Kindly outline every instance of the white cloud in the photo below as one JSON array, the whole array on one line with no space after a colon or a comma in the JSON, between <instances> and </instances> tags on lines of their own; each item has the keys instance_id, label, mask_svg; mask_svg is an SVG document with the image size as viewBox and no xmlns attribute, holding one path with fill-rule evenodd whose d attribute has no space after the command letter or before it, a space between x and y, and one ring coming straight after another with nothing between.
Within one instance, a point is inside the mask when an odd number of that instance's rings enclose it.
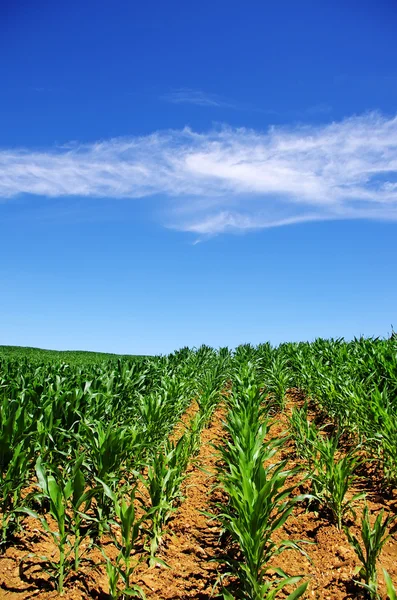
<instances>
[{"instance_id":1,"label":"white cloud","mask_svg":"<svg viewBox=\"0 0 397 600\"><path fill-rule=\"evenodd\" d=\"M0 151L0 197L7 198L26 193L52 197L73 196L132 198L159 195L164 198L168 226L202 235L230 231L242 231L316 220L365 218L370 219L397 220L397 119L371 113L320 126L273 127L264 132L247 129L224 128L203 133L189 130L158 132L148 136L112 139L91 144L73 144L48 150L35 151L24 149Z\"/></svg>"}]
</instances>

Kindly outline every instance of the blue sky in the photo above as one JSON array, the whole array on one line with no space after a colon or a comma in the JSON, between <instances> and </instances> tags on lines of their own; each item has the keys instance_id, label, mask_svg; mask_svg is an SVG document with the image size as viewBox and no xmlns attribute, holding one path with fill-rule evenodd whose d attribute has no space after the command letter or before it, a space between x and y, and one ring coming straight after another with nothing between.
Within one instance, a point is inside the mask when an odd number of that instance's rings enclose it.
<instances>
[{"instance_id":1,"label":"blue sky","mask_svg":"<svg viewBox=\"0 0 397 600\"><path fill-rule=\"evenodd\" d=\"M397 281L395 277L397 220L397 8L394 1L307 2L171 2L93 1L60 3L15 1L0 6L0 254L0 343L64 349L81 349L128 353L164 353L185 345L233 346L245 342L305 340L321 336L388 335L396 319Z\"/></svg>"}]
</instances>

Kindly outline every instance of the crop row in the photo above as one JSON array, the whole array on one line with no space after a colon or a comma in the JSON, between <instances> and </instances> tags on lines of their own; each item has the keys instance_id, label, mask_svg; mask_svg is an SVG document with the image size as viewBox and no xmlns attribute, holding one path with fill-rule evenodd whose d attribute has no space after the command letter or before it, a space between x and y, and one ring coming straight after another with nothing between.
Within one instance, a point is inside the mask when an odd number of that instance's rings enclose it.
<instances>
[{"instance_id":1,"label":"crop row","mask_svg":"<svg viewBox=\"0 0 397 600\"><path fill-rule=\"evenodd\" d=\"M189 459L198 451L201 431L208 421L224 387L227 354L204 348L196 352L182 351L178 355L147 361L117 361L112 364L76 367L63 363L34 365L13 361L4 362L1 377L0 465L1 471L0 506L3 549L23 527L26 515L36 519L57 548L57 560L45 559L45 567L62 595L69 574L78 573L82 560L94 545L103 551L111 596L142 595L142 590L132 584L132 575L139 560L158 561L157 552L164 527L181 496L181 487ZM171 441L169 435L194 397L199 407L177 440ZM118 552L115 561L107 557L102 541L111 538Z\"/></svg>"}]
</instances>

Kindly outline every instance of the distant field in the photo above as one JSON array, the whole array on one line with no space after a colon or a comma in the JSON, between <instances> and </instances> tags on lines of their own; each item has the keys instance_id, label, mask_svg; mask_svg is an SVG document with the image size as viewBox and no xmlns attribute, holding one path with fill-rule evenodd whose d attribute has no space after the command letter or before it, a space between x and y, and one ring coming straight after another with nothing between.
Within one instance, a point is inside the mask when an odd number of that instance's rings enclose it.
<instances>
[{"instance_id":1,"label":"distant field","mask_svg":"<svg viewBox=\"0 0 397 600\"><path fill-rule=\"evenodd\" d=\"M44 361L59 360L73 361L75 363L80 364L89 362L94 363L102 360L106 360L118 358L142 358L145 356L139 355L120 355L108 353L84 351L76 351L72 350L64 351L50 350L31 347L25 347L0 345L0 357L19 358L26 358L32 360L40 360Z\"/></svg>"}]
</instances>

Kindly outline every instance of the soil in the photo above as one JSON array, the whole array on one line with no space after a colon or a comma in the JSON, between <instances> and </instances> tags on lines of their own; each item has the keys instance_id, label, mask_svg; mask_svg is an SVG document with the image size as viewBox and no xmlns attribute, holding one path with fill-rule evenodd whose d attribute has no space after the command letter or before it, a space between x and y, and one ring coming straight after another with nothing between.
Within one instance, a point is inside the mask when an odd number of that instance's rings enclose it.
<instances>
[{"instance_id":1,"label":"soil","mask_svg":"<svg viewBox=\"0 0 397 600\"><path fill-rule=\"evenodd\" d=\"M145 593L148 598L169 600L183 598L207 599L213 597L213 587L217 579L217 564L213 561L219 551L220 530L218 524L202 513L211 509L211 503L216 497L216 493L208 494L215 482L217 456L213 446L221 440L224 433L222 423L225 410L221 407L215 411L211 423L202 433L200 451L196 459L189 469L189 474L184 487L184 500L168 524L168 532L164 537L159 556L170 568L159 567L139 570L140 579L145 585Z\"/></svg>"},{"instance_id":2,"label":"soil","mask_svg":"<svg viewBox=\"0 0 397 600\"><path fill-rule=\"evenodd\" d=\"M214 587L222 570L215 560L224 549L218 524L202 512L215 512L214 502L222 499L220 492L212 490L216 481L217 457L212 444L221 441L224 436L222 424L225 414L223 406L216 410L209 425L202 433L202 444L199 454L189 468L189 476L184 485L184 500L177 509L168 524L158 556L169 566L158 565L150 568L144 561L137 568L133 582L141 586L149 599L167 600L195 598L202 600L218 597ZM353 581L358 560L343 531L339 531L330 521L329 515L314 512L298 504L282 529L277 532L277 539L305 540L301 545L310 558L295 550L288 550L275 559L273 565L282 568L290 575L303 575L309 583L305 598L328 600L364 599L362 591ZM43 568L42 556L56 558L56 550L48 536L43 533L41 523L28 516L23 537L19 536L0 558L0 600L26 600L30 599L47 600L59 597ZM108 599L107 578L102 555L97 549L91 549L82 563L79 574L67 580L63 597L67 600ZM386 495L381 492L379 474L369 465L362 472L351 494L366 491L367 503L374 519L382 508L391 515L397 512L397 490ZM397 583L397 543L396 534L392 527L392 535L383 550L379 566L382 600L387 598L380 567L385 568ZM277 415L270 435L277 436L288 431L288 415L293 405L301 402L299 395L290 393L285 414ZM295 454L293 441L287 440L281 452L282 458L287 459L289 469L300 463ZM359 538L359 524L364 500L355 503L357 518L348 524ZM103 547L110 558L114 558L117 552L109 539ZM301 482L301 475L291 479L300 487L296 493L308 492L307 484ZM196 407L191 406L184 421L194 414ZM310 416L314 419L318 416L313 410Z\"/></svg>"}]
</instances>

